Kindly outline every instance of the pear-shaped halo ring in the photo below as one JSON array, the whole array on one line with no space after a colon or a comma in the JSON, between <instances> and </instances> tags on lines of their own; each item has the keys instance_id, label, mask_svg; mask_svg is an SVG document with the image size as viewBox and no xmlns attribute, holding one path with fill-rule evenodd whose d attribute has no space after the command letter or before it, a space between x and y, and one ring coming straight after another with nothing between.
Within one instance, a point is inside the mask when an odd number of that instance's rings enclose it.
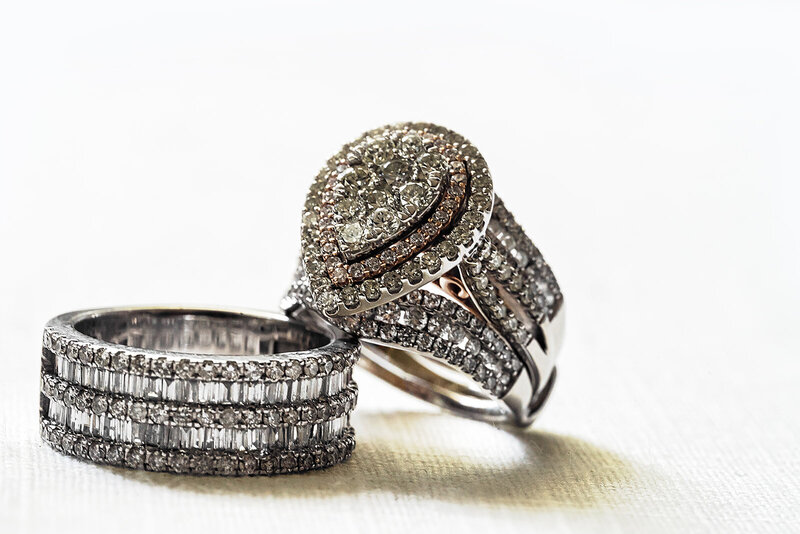
<instances>
[{"instance_id":1,"label":"pear-shaped halo ring","mask_svg":"<svg viewBox=\"0 0 800 534\"><path fill-rule=\"evenodd\" d=\"M388 302L440 277L476 248L488 225L493 205L493 185L487 166L477 149L459 134L431 124L406 123L369 131L334 155L314 181L305 204L302 228L302 259L318 309L330 317L351 315Z\"/></svg>"},{"instance_id":2,"label":"pear-shaped halo ring","mask_svg":"<svg viewBox=\"0 0 800 534\"><path fill-rule=\"evenodd\" d=\"M546 261L496 194L486 163L476 148L457 133L430 123L406 123L370 130L335 154L316 178L307 197L303 217L301 266L281 308L299 321L328 322L359 337L362 348L361 364L373 373L405 391L461 415L488 421L529 425L547 401L555 379L555 359L560 347L564 320L562 293Z\"/></svg>"}]
</instances>

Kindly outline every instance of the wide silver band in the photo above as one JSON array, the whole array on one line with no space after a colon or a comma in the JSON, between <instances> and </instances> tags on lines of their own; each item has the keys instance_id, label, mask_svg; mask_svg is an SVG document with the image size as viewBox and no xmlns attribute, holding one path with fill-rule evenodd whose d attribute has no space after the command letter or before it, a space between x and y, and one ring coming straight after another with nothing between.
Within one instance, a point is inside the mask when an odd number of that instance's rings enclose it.
<instances>
[{"instance_id":1,"label":"wide silver band","mask_svg":"<svg viewBox=\"0 0 800 534\"><path fill-rule=\"evenodd\" d=\"M348 420L358 395L350 374L359 354L356 340L327 325L306 326L292 321L281 315L229 309L141 308L111 308L76 312L58 316L46 325L43 338L40 417L43 439L61 452L94 462L148 470L200 474L243 475L289 473L330 466L348 458L354 446L354 435Z\"/></svg>"},{"instance_id":2,"label":"wide silver band","mask_svg":"<svg viewBox=\"0 0 800 534\"><path fill-rule=\"evenodd\" d=\"M551 391L555 378L555 360L561 344L564 325L563 296L549 266L499 198L495 198L494 208L486 233L477 248L452 269L435 281L390 302L346 317L326 317L316 308L307 277L301 268L281 306L286 313L309 324L331 323L360 337L362 344L362 365L380 377L409 393L464 416L494 422L507 422L523 426L531 423L541 410Z\"/></svg>"}]
</instances>

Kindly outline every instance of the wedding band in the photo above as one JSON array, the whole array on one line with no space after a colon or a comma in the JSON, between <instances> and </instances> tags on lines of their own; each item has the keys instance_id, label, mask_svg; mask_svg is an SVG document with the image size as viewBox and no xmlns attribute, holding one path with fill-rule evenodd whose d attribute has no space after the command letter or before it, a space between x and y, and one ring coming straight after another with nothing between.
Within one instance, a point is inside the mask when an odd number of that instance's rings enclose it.
<instances>
[{"instance_id":1,"label":"wedding band","mask_svg":"<svg viewBox=\"0 0 800 534\"><path fill-rule=\"evenodd\" d=\"M303 216L301 268L281 306L288 314L309 324L331 323L360 337L365 368L412 394L464 416L490 421L529 425L550 395L555 378L555 362L563 331L563 296L548 264L493 191L489 170L477 149L457 133L430 124L408 123L371 130L331 158L310 189Z\"/></svg>"},{"instance_id":2,"label":"wedding band","mask_svg":"<svg viewBox=\"0 0 800 534\"><path fill-rule=\"evenodd\" d=\"M356 402L357 388L350 375L359 355L355 339L327 325L302 325L281 315L228 309L158 308L110 308L73 312L56 317L46 324L43 337L40 416L43 439L58 451L92 462L146 470L196 474L245 475L291 473L327 467L348 459L356 443L349 419Z\"/></svg>"}]
</instances>

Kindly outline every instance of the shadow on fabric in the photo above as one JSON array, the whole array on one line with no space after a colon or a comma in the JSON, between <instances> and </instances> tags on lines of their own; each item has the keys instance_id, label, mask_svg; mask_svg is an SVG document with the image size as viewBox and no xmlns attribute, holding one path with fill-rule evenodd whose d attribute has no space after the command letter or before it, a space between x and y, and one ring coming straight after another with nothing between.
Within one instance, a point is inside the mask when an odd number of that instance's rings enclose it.
<instances>
[{"instance_id":1,"label":"shadow on fabric","mask_svg":"<svg viewBox=\"0 0 800 534\"><path fill-rule=\"evenodd\" d=\"M375 413L355 414L353 423L357 431L357 447L350 460L327 470L271 477L197 477L109 468L121 476L149 484L155 484L180 490L210 494L241 494L274 498L335 498L345 495L380 492L461 504L502 508L531 509L547 507L588 508L627 500L638 486L634 468L624 458L579 439L528 429L522 430L500 427L440 414L411 412Z\"/></svg>"}]
</instances>

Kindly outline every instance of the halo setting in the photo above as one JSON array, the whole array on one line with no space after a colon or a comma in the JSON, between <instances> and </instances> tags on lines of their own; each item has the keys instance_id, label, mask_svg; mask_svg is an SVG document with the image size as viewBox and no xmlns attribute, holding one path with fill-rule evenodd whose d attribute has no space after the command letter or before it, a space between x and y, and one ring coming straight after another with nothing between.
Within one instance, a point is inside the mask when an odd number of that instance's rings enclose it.
<instances>
[{"instance_id":1,"label":"halo setting","mask_svg":"<svg viewBox=\"0 0 800 534\"><path fill-rule=\"evenodd\" d=\"M494 200L492 180L485 162L476 148L457 133L429 123L405 123L383 127L367 132L333 156L315 179L305 202L302 229L302 259L317 307L329 316L351 315L378 306L440 277L476 247L489 222Z\"/></svg>"}]
</instances>

